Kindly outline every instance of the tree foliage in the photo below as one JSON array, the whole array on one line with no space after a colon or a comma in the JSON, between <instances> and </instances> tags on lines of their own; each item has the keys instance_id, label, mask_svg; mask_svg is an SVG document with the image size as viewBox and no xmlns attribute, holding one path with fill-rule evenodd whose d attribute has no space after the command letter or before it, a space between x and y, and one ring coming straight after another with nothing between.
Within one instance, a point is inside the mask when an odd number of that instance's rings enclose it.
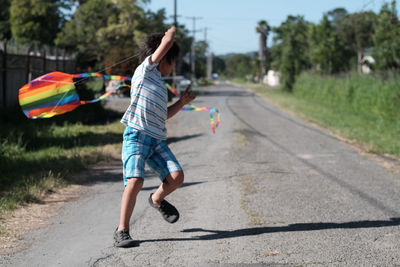
<instances>
[{"instance_id":1,"label":"tree foliage","mask_svg":"<svg viewBox=\"0 0 400 267\"><path fill-rule=\"evenodd\" d=\"M195 63L195 74L196 78L205 77L206 77L207 66L206 65L207 55L206 53L208 48L208 44L204 41L199 41L195 43L195 56L196 54Z\"/></svg>"},{"instance_id":2,"label":"tree foliage","mask_svg":"<svg viewBox=\"0 0 400 267\"><path fill-rule=\"evenodd\" d=\"M12 0L0 0L0 8L1 6L0 13L0 40L7 40L11 39L11 29L9 20L10 16L9 12L11 1Z\"/></svg>"},{"instance_id":3,"label":"tree foliage","mask_svg":"<svg viewBox=\"0 0 400 267\"><path fill-rule=\"evenodd\" d=\"M279 48L274 52L279 54L277 58L280 62L278 65L282 75L284 90L291 91L295 81L295 77L304 70L310 68L308 35L310 24L304 20L303 16L288 16L286 21L281 24L280 26L273 29L275 35L274 40Z\"/></svg>"},{"instance_id":4,"label":"tree foliage","mask_svg":"<svg viewBox=\"0 0 400 267\"><path fill-rule=\"evenodd\" d=\"M335 8L327 13L326 15L328 20L331 22L332 26L336 29L339 27L340 23L345 16L349 14L345 8Z\"/></svg>"},{"instance_id":5,"label":"tree foliage","mask_svg":"<svg viewBox=\"0 0 400 267\"><path fill-rule=\"evenodd\" d=\"M356 60L359 72L361 69L361 63L362 57L364 53L365 48L371 47L373 43L372 39L374 26L376 19L376 14L371 11L366 12L361 12L357 13L349 14L345 16L341 19L339 24L338 33L340 37L344 41L345 47L354 53L352 54L356 56L357 62Z\"/></svg>"},{"instance_id":6,"label":"tree foliage","mask_svg":"<svg viewBox=\"0 0 400 267\"><path fill-rule=\"evenodd\" d=\"M240 78L244 79L247 75L251 74L255 74L254 71L255 66L254 62L254 58L249 55L243 54L235 54L228 56L226 59L226 67L225 72L228 77L233 78Z\"/></svg>"},{"instance_id":7,"label":"tree foliage","mask_svg":"<svg viewBox=\"0 0 400 267\"><path fill-rule=\"evenodd\" d=\"M310 36L310 59L315 68L322 73L327 74L331 74L340 72L349 68L349 61L347 60L348 54L349 54L344 45L342 40L339 38L338 33L335 28L335 24L337 24L338 17L335 16L333 22L328 19L328 15L325 15L319 25L311 25Z\"/></svg>"},{"instance_id":8,"label":"tree foliage","mask_svg":"<svg viewBox=\"0 0 400 267\"><path fill-rule=\"evenodd\" d=\"M17 42L22 43L53 45L56 36L63 24L64 18L59 8L67 7L66 2L62 0L57 1L51 0L12 0L10 7L10 22L12 35Z\"/></svg>"},{"instance_id":9,"label":"tree foliage","mask_svg":"<svg viewBox=\"0 0 400 267\"><path fill-rule=\"evenodd\" d=\"M67 22L62 31L58 34L56 42L59 45L72 50L77 50L79 54L79 65L85 67L106 68L126 58L134 55L138 53L137 49L140 43L148 33L165 30L164 19L165 21L165 11L161 10L155 13L150 12L146 12L137 4L144 1L120 0L116 1L108 0L86 0L80 5L71 20ZM110 72L116 72L121 73L130 72L138 61L134 56L131 60L107 70Z\"/></svg>"},{"instance_id":10,"label":"tree foliage","mask_svg":"<svg viewBox=\"0 0 400 267\"><path fill-rule=\"evenodd\" d=\"M376 61L376 68L380 70L392 70L400 67L400 24L395 7L396 5L396 1L392 1L390 8L387 2L384 4L378 16L376 25L375 26L375 32L373 36L374 45L373 50L373 55Z\"/></svg>"}]
</instances>

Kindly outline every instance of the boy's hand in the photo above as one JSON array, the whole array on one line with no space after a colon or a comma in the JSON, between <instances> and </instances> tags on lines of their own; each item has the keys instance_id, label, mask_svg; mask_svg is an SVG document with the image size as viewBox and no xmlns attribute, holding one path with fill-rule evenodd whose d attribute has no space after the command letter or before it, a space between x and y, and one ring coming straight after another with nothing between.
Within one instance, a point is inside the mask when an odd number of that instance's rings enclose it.
<instances>
[{"instance_id":1,"label":"boy's hand","mask_svg":"<svg viewBox=\"0 0 400 267\"><path fill-rule=\"evenodd\" d=\"M194 94L191 90L191 85L189 85L186 89L184 93L182 95L180 99L180 101L181 101L183 105L185 105L189 103L193 100L194 100L196 96Z\"/></svg>"},{"instance_id":2,"label":"boy's hand","mask_svg":"<svg viewBox=\"0 0 400 267\"><path fill-rule=\"evenodd\" d=\"M164 37L162 39L162 43L166 43L165 44L168 50L171 48L174 42L174 39L176 31L176 27L174 26L170 27L165 33Z\"/></svg>"},{"instance_id":3,"label":"boy's hand","mask_svg":"<svg viewBox=\"0 0 400 267\"><path fill-rule=\"evenodd\" d=\"M172 26L172 27L168 29L163 38L164 40L169 42L174 40L175 35L176 31L176 27L174 26Z\"/></svg>"}]
</instances>

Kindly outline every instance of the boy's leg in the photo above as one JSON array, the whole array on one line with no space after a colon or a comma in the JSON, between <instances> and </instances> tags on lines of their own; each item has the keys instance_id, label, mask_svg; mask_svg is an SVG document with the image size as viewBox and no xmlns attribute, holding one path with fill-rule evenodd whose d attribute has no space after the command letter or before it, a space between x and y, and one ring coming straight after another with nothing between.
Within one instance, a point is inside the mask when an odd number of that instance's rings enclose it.
<instances>
[{"instance_id":1,"label":"boy's leg","mask_svg":"<svg viewBox=\"0 0 400 267\"><path fill-rule=\"evenodd\" d=\"M176 171L167 176L166 178L156 191L154 194L150 194L149 201L150 205L159 211L165 220L170 223L174 223L178 220L180 216L178 210L174 206L164 199L168 195L180 186L183 182L184 176L182 171Z\"/></svg>"},{"instance_id":2,"label":"boy's leg","mask_svg":"<svg viewBox=\"0 0 400 267\"><path fill-rule=\"evenodd\" d=\"M183 171L177 171L168 175L164 181L158 188L156 192L152 195L152 200L154 205L160 205L164 198L175 190L183 184L184 179L184 175Z\"/></svg>"},{"instance_id":3,"label":"boy's leg","mask_svg":"<svg viewBox=\"0 0 400 267\"><path fill-rule=\"evenodd\" d=\"M156 147L154 152L147 162L155 171L159 173L161 178L163 182L158 188L155 193L150 195L149 200L150 205L157 209L162 215L164 219L170 223L176 222L179 218L179 213L176 208L167 201L164 198L180 186L181 186L184 180L184 174L181 167L173 154L168 147L165 142L161 141Z\"/></svg>"},{"instance_id":4,"label":"boy's leg","mask_svg":"<svg viewBox=\"0 0 400 267\"><path fill-rule=\"evenodd\" d=\"M120 223L117 231L120 231L125 229L129 230L129 223L136 201L136 199L137 195L142 188L143 184L143 179L141 178L129 178L127 182L127 184L124 190L121 202Z\"/></svg>"}]
</instances>

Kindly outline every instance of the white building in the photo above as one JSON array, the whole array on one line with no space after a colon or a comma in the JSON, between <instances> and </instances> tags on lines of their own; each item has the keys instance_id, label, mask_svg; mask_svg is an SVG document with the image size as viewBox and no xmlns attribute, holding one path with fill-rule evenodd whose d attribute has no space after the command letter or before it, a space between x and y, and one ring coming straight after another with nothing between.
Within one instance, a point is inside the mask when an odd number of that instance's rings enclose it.
<instances>
[{"instance_id":1,"label":"white building","mask_svg":"<svg viewBox=\"0 0 400 267\"><path fill-rule=\"evenodd\" d=\"M272 87L274 87L279 86L280 82L280 73L276 71L272 70L269 70L267 74L268 75L265 75L263 79L263 83L264 83Z\"/></svg>"}]
</instances>

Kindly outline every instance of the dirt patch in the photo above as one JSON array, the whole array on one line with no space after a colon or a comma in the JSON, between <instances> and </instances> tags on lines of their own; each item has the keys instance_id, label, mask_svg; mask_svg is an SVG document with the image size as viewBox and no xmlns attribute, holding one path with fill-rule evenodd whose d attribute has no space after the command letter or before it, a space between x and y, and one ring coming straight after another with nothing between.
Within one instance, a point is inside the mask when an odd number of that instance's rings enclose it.
<instances>
[{"instance_id":1,"label":"dirt patch","mask_svg":"<svg viewBox=\"0 0 400 267\"><path fill-rule=\"evenodd\" d=\"M107 145L103 147L103 153L107 156L107 160L88 166L86 170L69 176L68 181L70 184L64 187L55 188L38 197L38 202L23 205L14 210L4 213L0 218L0 255L4 255L17 252L26 248L29 244L24 243L24 235L30 231L45 227L51 224L49 218L58 215L61 208L68 202L77 199L87 190L87 186L97 181L101 175L111 169L114 169L116 164L120 164L120 145Z\"/></svg>"},{"instance_id":2,"label":"dirt patch","mask_svg":"<svg viewBox=\"0 0 400 267\"><path fill-rule=\"evenodd\" d=\"M67 187L58 189L43 196L38 203L32 203L24 205L2 216L1 223L2 232L0 236L0 254L2 255L24 249L22 242L22 236L29 231L41 228L50 224L49 218L58 214L60 208L67 202L77 198L84 192L85 188L79 185L72 185Z\"/></svg>"},{"instance_id":3,"label":"dirt patch","mask_svg":"<svg viewBox=\"0 0 400 267\"><path fill-rule=\"evenodd\" d=\"M76 199L84 193L87 188L85 185L89 185L93 182L96 182L96 177L108 170L114 168L115 162L120 163L120 146L110 145L103 146L103 153L108 156L107 161L102 161L89 166L87 170L71 175L68 179L70 185L65 187L55 188L38 197L38 201L34 203L25 204L12 211L6 212L0 217L0 255L4 255L25 249L30 244L24 244L23 236L30 231L44 227L50 224L49 218L58 215L61 207L68 202Z\"/></svg>"}]
</instances>

